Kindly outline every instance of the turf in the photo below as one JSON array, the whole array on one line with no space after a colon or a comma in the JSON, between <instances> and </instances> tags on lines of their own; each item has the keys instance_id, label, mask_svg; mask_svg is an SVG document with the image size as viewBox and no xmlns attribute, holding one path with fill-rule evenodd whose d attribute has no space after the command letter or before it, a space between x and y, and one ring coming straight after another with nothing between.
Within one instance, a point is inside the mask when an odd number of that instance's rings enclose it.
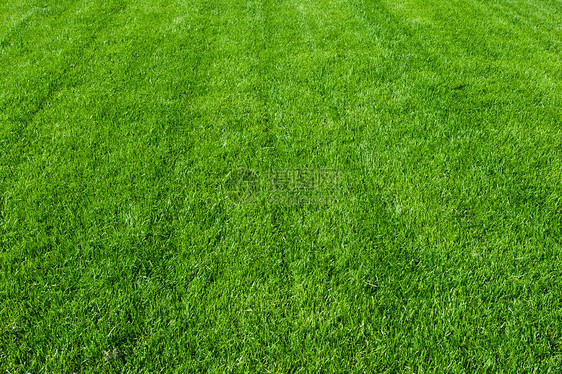
<instances>
[{"instance_id":1,"label":"turf","mask_svg":"<svg viewBox=\"0 0 562 374\"><path fill-rule=\"evenodd\" d=\"M558 0L316 0L168 0L0 0L0 370L10 372L315 372L561 372L562 365L562 3ZM296 171L297 175L328 170L338 177L315 189L280 185L288 200L275 195L275 175ZM309 192L313 200L298 199Z\"/></svg>"}]
</instances>

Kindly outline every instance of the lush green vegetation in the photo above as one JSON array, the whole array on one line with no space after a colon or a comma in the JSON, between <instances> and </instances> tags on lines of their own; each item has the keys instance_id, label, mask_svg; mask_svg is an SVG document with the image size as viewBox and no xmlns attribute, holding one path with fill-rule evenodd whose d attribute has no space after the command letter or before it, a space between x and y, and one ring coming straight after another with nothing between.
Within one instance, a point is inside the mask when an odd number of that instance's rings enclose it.
<instances>
[{"instance_id":1,"label":"lush green vegetation","mask_svg":"<svg viewBox=\"0 0 562 374\"><path fill-rule=\"evenodd\" d=\"M59 0L0 0L0 369L10 372L342 372L561 372L562 366L562 3L558 0L276 0ZM335 199L319 203L290 203L267 196L272 170L339 170ZM234 200L224 185L236 172L260 178L251 200Z\"/></svg>"}]
</instances>

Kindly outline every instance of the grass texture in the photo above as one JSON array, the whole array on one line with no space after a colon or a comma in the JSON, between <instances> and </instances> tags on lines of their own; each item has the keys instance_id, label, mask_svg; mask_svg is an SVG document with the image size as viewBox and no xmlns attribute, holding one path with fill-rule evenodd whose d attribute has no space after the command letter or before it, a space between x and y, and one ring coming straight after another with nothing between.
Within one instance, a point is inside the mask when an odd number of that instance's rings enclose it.
<instances>
[{"instance_id":1,"label":"grass texture","mask_svg":"<svg viewBox=\"0 0 562 374\"><path fill-rule=\"evenodd\" d=\"M0 372L130 372L289 373L400 372L409 373L558 372L562 370L562 9L561 0L245 0L0 0ZM338 180L332 199L318 203L293 203L267 197L272 170L337 170ZM230 176L247 174L253 178L252 200L233 200L224 187Z\"/></svg>"}]
</instances>

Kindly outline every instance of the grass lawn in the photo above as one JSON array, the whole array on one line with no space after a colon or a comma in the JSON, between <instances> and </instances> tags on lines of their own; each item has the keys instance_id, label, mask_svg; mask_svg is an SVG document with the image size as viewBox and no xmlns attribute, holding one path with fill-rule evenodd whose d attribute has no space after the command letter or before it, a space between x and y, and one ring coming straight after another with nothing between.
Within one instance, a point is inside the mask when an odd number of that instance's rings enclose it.
<instances>
[{"instance_id":1,"label":"grass lawn","mask_svg":"<svg viewBox=\"0 0 562 374\"><path fill-rule=\"evenodd\" d=\"M286 373L443 372L562 372L562 2L558 0L57 0L0 0L0 371L13 373L132 372Z\"/></svg>"}]
</instances>

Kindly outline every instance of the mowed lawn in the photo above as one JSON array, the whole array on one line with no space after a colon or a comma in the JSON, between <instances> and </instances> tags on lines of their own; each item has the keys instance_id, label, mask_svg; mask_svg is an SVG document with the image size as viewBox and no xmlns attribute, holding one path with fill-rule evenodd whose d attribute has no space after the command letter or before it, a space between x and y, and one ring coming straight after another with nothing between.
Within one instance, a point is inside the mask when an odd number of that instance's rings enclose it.
<instances>
[{"instance_id":1,"label":"mowed lawn","mask_svg":"<svg viewBox=\"0 0 562 374\"><path fill-rule=\"evenodd\" d=\"M0 371L20 373L125 372L295 373L392 372L562 372L562 2L558 0L170 0L0 0ZM337 171L339 178L327 201L288 201L267 197L273 171ZM250 199L238 200L230 195L229 177L245 174L259 179Z\"/></svg>"}]
</instances>

